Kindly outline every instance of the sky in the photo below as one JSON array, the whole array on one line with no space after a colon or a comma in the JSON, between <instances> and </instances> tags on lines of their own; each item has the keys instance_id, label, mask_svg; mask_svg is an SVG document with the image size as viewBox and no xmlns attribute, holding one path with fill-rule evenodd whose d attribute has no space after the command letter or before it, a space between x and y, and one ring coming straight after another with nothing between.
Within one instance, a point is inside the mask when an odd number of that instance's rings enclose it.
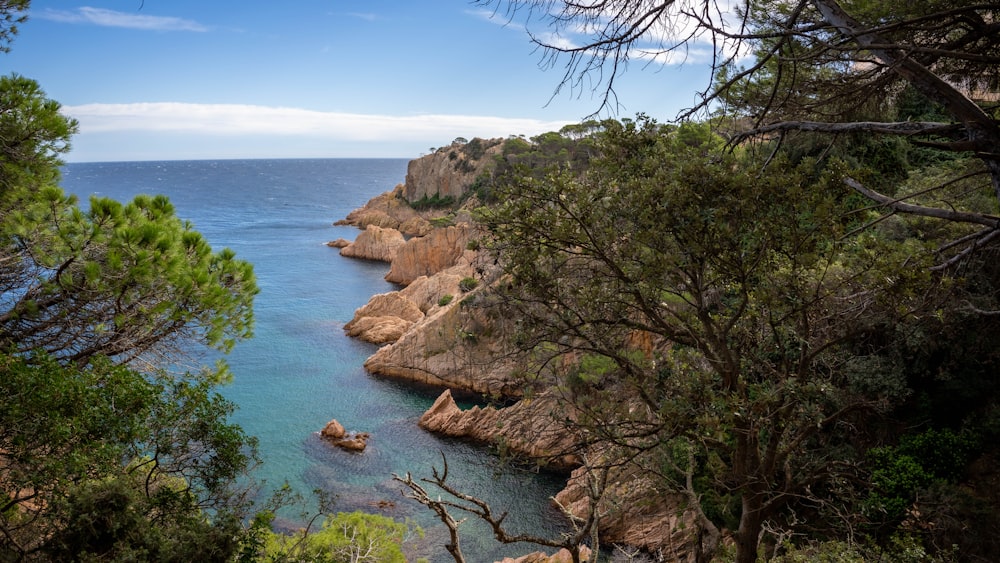
<instances>
[{"instance_id":1,"label":"sky","mask_svg":"<svg viewBox=\"0 0 1000 563\"><path fill-rule=\"evenodd\" d=\"M0 54L0 72L31 77L80 124L67 162L241 158L418 157L457 138L531 136L591 117L601 106L600 89L560 87L564 60L549 66L528 35L550 33L544 23L519 21L468 0L47 0L34 0L8 54ZM619 107L597 117L632 117L641 112L667 122L696 101L696 92L708 84L707 60L694 55L683 62L636 59L616 81ZM570 44L577 38L565 34L551 39Z\"/></svg>"}]
</instances>

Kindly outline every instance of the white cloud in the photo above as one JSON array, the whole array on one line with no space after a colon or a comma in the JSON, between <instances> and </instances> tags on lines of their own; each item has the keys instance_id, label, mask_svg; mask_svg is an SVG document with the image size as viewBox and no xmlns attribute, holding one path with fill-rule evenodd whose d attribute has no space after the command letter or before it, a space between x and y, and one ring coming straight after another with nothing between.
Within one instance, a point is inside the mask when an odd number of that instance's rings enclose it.
<instances>
[{"instance_id":1,"label":"white cloud","mask_svg":"<svg viewBox=\"0 0 1000 563\"><path fill-rule=\"evenodd\" d=\"M55 10L47 9L35 15L36 18L64 23L81 24L89 24L107 27L115 27L144 30L159 31L180 31L203 32L208 31L208 27L194 21L170 16L156 16L124 12L92 7L81 7L74 11Z\"/></svg>"},{"instance_id":2,"label":"white cloud","mask_svg":"<svg viewBox=\"0 0 1000 563\"><path fill-rule=\"evenodd\" d=\"M559 129L570 121L543 121L533 119L459 115L414 115L402 116L324 112L292 108L229 104L166 103L90 104L63 107L63 112L79 121L81 135L118 132L173 132L223 136L263 135L282 136L305 136L342 141L384 141L425 140L431 143L449 141L456 136L473 137L505 137L512 134L534 135Z\"/></svg>"}]
</instances>

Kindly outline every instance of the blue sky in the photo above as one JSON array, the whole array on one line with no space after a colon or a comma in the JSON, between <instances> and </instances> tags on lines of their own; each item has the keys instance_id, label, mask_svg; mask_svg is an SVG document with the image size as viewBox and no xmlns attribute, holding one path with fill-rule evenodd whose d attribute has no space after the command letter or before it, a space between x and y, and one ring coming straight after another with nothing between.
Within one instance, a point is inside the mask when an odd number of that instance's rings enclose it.
<instances>
[{"instance_id":1,"label":"blue sky","mask_svg":"<svg viewBox=\"0 0 1000 563\"><path fill-rule=\"evenodd\" d=\"M588 89L555 93L563 68L540 69L542 58L526 32L546 33L543 24L510 21L466 0L143 0L35 0L9 54L0 54L0 71L32 77L81 124L67 161L317 157L416 157L457 137L530 136L581 120L598 109L601 100ZM618 82L619 118L643 112L666 122L695 101L695 92L707 83L706 67L694 56L682 65L635 62Z\"/></svg>"}]
</instances>

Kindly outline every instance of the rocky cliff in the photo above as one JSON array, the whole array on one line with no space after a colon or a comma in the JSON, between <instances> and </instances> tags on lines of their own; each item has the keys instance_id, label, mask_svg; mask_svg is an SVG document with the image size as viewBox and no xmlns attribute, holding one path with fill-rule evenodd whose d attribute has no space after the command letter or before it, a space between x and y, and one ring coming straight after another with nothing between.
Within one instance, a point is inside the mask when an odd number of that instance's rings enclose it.
<instances>
[{"instance_id":1,"label":"rocky cliff","mask_svg":"<svg viewBox=\"0 0 1000 563\"><path fill-rule=\"evenodd\" d=\"M476 178L493 165L493 156L502 150L502 139L485 140L476 138L466 143L457 141L446 147L441 148L429 155L409 162L403 194L406 200L412 203L423 201L459 200L474 182Z\"/></svg>"}]
</instances>

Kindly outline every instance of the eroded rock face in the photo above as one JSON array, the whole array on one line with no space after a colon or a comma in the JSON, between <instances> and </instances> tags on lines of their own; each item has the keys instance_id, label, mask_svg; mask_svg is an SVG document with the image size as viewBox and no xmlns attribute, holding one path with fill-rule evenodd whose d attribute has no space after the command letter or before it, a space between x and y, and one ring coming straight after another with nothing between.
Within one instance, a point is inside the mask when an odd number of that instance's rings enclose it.
<instances>
[{"instance_id":1,"label":"eroded rock face","mask_svg":"<svg viewBox=\"0 0 1000 563\"><path fill-rule=\"evenodd\" d=\"M429 276L457 265L465 258L467 262L472 259L466 255L471 230L467 223L434 230L425 236L411 239L397 251L392 261L390 272L384 277L387 281L404 285L408 285L421 276Z\"/></svg>"},{"instance_id":2,"label":"eroded rock face","mask_svg":"<svg viewBox=\"0 0 1000 563\"><path fill-rule=\"evenodd\" d=\"M390 262L394 259L398 252L406 243L404 236L397 229L379 227L374 225L370 225L358 235L355 241L342 248L340 252L342 256Z\"/></svg>"},{"instance_id":3,"label":"eroded rock face","mask_svg":"<svg viewBox=\"0 0 1000 563\"><path fill-rule=\"evenodd\" d=\"M366 305L356 310L353 319L343 326L349 336L356 337L371 343L380 344L395 342L415 323L424 317L424 313L416 304L398 291L374 295Z\"/></svg>"},{"instance_id":4,"label":"eroded rock face","mask_svg":"<svg viewBox=\"0 0 1000 563\"><path fill-rule=\"evenodd\" d=\"M369 372L385 376L439 386L471 390L479 393L502 396L517 396L521 393L520 382L512 376L518 361L503 339L493 337L487 330L488 321L479 318L486 313L461 301L475 298L469 294L455 296L452 302L444 307L436 306L431 308L423 319L414 325L394 343L382 347L366 360L365 367Z\"/></svg>"},{"instance_id":5,"label":"eroded rock face","mask_svg":"<svg viewBox=\"0 0 1000 563\"><path fill-rule=\"evenodd\" d=\"M499 409L489 406L482 408L477 406L465 411L459 409L449 390L445 390L430 409L420 418L419 425L424 429L447 436L464 438L488 444L503 444L513 453L527 457L550 469L567 471L579 466L581 462L576 454L575 437L559 422L565 418L562 406L552 395L545 394L529 399L522 399L511 406Z\"/></svg>"},{"instance_id":6,"label":"eroded rock face","mask_svg":"<svg viewBox=\"0 0 1000 563\"><path fill-rule=\"evenodd\" d=\"M416 202L426 198L447 198L460 199L481 173L493 164L493 156L501 150L503 140L497 139L492 140L474 139L466 144L455 144L440 149L433 153L409 162L403 192L404 198L410 202Z\"/></svg>"},{"instance_id":7,"label":"eroded rock face","mask_svg":"<svg viewBox=\"0 0 1000 563\"><path fill-rule=\"evenodd\" d=\"M685 509L684 495L659 490L647 475L639 473L635 468L613 468L608 478L608 485L598 507L600 515L598 522L602 542L638 547L653 552L660 551L665 561L692 561L699 539L695 516L691 511ZM556 495L555 500L562 506L581 518L587 517L591 509L587 483L587 467L578 467L572 474L565 488Z\"/></svg>"},{"instance_id":8,"label":"eroded rock face","mask_svg":"<svg viewBox=\"0 0 1000 563\"><path fill-rule=\"evenodd\" d=\"M551 556L541 551L532 553L518 558L505 558L497 563L572 563L573 559L571 554L567 549L563 548L558 551ZM581 546L579 555L581 561L586 561L590 559L591 551L587 546Z\"/></svg>"},{"instance_id":9,"label":"eroded rock face","mask_svg":"<svg viewBox=\"0 0 1000 563\"><path fill-rule=\"evenodd\" d=\"M338 225L351 225L364 229L371 225L387 228L393 228L409 234L415 234L399 228L408 221L420 218L418 212L402 199L403 185L399 184L392 191L383 193L368 201L365 206L354 210L345 218L333 224Z\"/></svg>"}]
</instances>

